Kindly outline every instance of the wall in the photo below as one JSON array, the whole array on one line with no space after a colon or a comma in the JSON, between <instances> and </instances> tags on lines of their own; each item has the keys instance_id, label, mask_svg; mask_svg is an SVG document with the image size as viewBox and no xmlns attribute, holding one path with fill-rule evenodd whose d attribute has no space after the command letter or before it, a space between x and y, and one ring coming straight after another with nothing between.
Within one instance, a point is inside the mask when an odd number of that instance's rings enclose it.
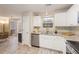
<instances>
[{"instance_id":1,"label":"wall","mask_svg":"<svg viewBox=\"0 0 79 59\"><path fill-rule=\"evenodd\" d=\"M10 29L9 24L5 24L5 32L10 32Z\"/></svg>"},{"instance_id":2,"label":"wall","mask_svg":"<svg viewBox=\"0 0 79 59\"><path fill-rule=\"evenodd\" d=\"M0 33L3 32L3 26L0 22Z\"/></svg>"},{"instance_id":3,"label":"wall","mask_svg":"<svg viewBox=\"0 0 79 59\"><path fill-rule=\"evenodd\" d=\"M3 32L3 30L4 30L4 32L9 32L10 31L10 27L9 27L9 18L8 17L0 17L0 32ZM3 29L4 28L4 29Z\"/></svg>"},{"instance_id":4,"label":"wall","mask_svg":"<svg viewBox=\"0 0 79 59\"><path fill-rule=\"evenodd\" d=\"M56 28L59 33L64 32L72 32L79 36L79 26L64 26L60 27L56 27Z\"/></svg>"}]
</instances>

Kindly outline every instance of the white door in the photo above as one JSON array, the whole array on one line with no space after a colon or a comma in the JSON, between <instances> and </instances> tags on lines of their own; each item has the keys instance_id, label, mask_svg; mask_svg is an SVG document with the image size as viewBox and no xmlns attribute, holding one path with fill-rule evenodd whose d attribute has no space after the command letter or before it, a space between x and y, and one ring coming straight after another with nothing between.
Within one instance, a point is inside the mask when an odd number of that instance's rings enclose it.
<instances>
[{"instance_id":1,"label":"white door","mask_svg":"<svg viewBox=\"0 0 79 59\"><path fill-rule=\"evenodd\" d=\"M23 16L23 27L22 38L23 44L28 44L26 45L30 46L30 17L28 16Z\"/></svg>"}]
</instances>

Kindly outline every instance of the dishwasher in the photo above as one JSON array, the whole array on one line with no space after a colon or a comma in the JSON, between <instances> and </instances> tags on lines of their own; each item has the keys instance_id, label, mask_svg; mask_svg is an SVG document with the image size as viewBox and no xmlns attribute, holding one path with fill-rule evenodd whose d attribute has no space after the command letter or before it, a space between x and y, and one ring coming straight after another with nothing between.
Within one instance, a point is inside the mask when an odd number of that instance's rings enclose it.
<instances>
[{"instance_id":1,"label":"dishwasher","mask_svg":"<svg viewBox=\"0 0 79 59\"><path fill-rule=\"evenodd\" d=\"M31 34L31 45L34 47L39 47L39 34Z\"/></svg>"}]
</instances>

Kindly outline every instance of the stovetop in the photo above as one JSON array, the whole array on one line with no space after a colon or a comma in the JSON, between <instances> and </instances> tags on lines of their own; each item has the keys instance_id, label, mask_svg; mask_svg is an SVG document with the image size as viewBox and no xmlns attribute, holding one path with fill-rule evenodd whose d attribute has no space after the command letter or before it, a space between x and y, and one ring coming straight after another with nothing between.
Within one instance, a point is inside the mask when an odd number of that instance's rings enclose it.
<instances>
[{"instance_id":1,"label":"stovetop","mask_svg":"<svg viewBox=\"0 0 79 59\"><path fill-rule=\"evenodd\" d=\"M66 40L68 41L66 42L69 42L74 50L78 53L79 53L79 42L75 41Z\"/></svg>"}]
</instances>

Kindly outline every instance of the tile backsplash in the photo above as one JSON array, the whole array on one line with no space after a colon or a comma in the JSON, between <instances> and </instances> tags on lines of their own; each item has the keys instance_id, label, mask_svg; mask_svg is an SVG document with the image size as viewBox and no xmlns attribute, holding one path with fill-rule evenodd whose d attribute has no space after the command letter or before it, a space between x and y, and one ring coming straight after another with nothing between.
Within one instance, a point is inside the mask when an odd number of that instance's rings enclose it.
<instances>
[{"instance_id":1,"label":"tile backsplash","mask_svg":"<svg viewBox=\"0 0 79 59\"><path fill-rule=\"evenodd\" d=\"M57 27L55 28L59 31L57 32L72 32L78 35L79 35L79 27L77 26L71 26L67 27L63 26L64 27Z\"/></svg>"},{"instance_id":2,"label":"tile backsplash","mask_svg":"<svg viewBox=\"0 0 79 59\"><path fill-rule=\"evenodd\" d=\"M72 26L66 27L62 26L64 27L56 27L57 30L63 30L74 31L79 31L79 27L77 26Z\"/></svg>"}]
</instances>

